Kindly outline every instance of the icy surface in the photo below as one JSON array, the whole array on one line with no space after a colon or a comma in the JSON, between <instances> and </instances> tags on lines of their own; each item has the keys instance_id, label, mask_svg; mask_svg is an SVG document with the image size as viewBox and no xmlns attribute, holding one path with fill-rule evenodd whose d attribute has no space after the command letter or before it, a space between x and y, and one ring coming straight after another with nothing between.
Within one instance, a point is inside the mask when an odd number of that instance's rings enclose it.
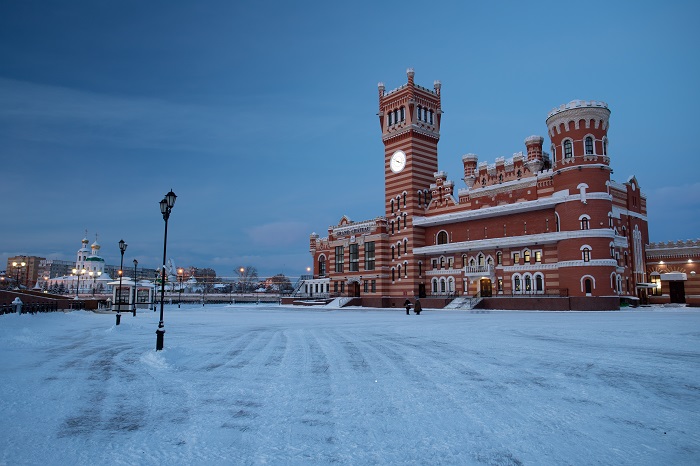
<instances>
[{"instance_id":1,"label":"icy surface","mask_svg":"<svg viewBox=\"0 0 700 466\"><path fill-rule=\"evenodd\" d=\"M125 312L117 328L114 315L83 312L0 316L0 464L83 465L106 464L415 464L531 465L601 464L658 465L700 464L700 311L652 308L614 312L478 312L426 310L420 317L390 310L317 310L254 306L165 306L165 351L155 352L157 313L141 310L136 318Z\"/></svg>"}]
</instances>

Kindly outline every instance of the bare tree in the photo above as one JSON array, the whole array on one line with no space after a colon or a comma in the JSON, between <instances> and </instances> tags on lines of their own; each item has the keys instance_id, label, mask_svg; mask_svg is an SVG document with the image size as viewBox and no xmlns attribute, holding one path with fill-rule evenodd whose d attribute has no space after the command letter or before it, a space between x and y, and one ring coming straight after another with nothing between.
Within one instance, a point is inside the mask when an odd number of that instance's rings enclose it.
<instances>
[{"instance_id":1,"label":"bare tree","mask_svg":"<svg viewBox=\"0 0 700 466\"><path fill-rule=\"evenodd\" d=\"M244 293L253 290L255 285L258 280L258 273L256 268L252 266L241 266L234 271L238 274L238 279L239 287L240 291Z\"/></svg>"}]
</instances>

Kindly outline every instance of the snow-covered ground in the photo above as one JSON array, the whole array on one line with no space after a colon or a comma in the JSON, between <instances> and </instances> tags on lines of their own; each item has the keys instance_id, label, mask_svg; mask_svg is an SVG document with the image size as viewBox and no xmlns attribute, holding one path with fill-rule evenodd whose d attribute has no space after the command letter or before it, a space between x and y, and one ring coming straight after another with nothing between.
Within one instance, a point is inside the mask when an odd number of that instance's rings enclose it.
<instances>
[{"instance_id":1,"label":"snow-covered ground","mask_svg":"<svg viewBox=\"0 0 700 466\"><path fill-rule=\"evenodd\" d=\"M0 464L71 465L120 464L414 464L535 465L596 464L663 465L700 463L700 310L651 308L613 312L504 312L430 311L408 317L400 310L318 310L256 305L250 306L165 306L165 351L155 352L157 313L141 310L136 318L125 313L118 328L113 315L84 312L0 316Z\"/></svg>"}]
</instances>

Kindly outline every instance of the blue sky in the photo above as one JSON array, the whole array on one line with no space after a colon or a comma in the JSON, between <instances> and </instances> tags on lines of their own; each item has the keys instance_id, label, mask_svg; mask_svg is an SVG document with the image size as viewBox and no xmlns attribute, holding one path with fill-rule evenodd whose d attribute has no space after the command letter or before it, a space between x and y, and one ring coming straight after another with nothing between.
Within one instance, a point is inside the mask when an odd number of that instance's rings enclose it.
<instances>
[{"instance_id":1,"label":"blue sky","mask_svg":"<svg viewBox=\"0 0 700 466\"><path fill-rule=\"evenodd\" d=\"M163 221L157 203L171 188L179 196L169 223L168 255L180 266L212 267L224 277L241 265L254 265L262 275L281 273L297 277L309 265L308 236L315 231L322 235L345 214L357 221L383 215L383 150L377 118L377 81L392 89L406 82L406 67L414 67L417 83L430 88L434 80L441 80L444 112L438 163L461 188L461 154L472 152L488 162L524 149L523 139L532 134L546 135L545 120L549 109L574 99L605 100L612 111L609 138L614 180L625 181L634 174L648 197L651 241L699 238L700 186L695 141L700 103L700 35L696 23L700 8L695 2L390 2L74 1L30 1L0 3L0 197L0 265L12 254L26 254L72 260L86 228L92 243L97 232L107 263L118 263L120 238L129 244L125 259L155 268L162 260Z\"/></svg>"}]
</instances>

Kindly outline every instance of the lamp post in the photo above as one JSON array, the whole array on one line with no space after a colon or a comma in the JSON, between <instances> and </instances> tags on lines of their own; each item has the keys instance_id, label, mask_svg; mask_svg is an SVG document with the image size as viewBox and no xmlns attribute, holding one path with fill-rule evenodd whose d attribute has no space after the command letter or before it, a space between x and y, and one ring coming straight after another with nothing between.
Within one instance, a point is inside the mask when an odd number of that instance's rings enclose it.
<instances>
[{"instance_id":1,"label":"lamp post","mask_svg":"<svg viewBox=\"0 0 700 466\"><path fill-rule=\"evenodd\" d=\"M178 300L178 308L180 308L181 298L183 283L184 269L180 268L177 271L180 287L179 285Z\"/></svg>"},{"instance_id":2,"label":"lamp post","mask_svg":"<svg viewBox=\"0 0 700 466\"><path fill-rule=\"evenodd\" d=\"M93 297L95 296L96 288L96 279L101 276L102 272L100 271L96 272L89 272L89 274L93 279L92 295Z\"/></svg>"},{"instance_id":3,"label":"lamp post","mask_svg":"<svg viewBox=\"0 0 700 466\"><path fill-rule=\"evenodd\" d=\"M77 268L73 268L75 269L72 269L73 274L77 276L77 278L76 295L74 299L77 300L79 299L80 276L85 274L87 272L84 268L80 270L77 269Z\"/></svg>"},{"instance_id":4,"label":"lamp post","mask_svg":"<svg viewBox=\"0 0 700 466\"><path fill-rule=\"evenodd\" d=\"M135 258L133 261L134 267L134 282L133 303L133 314L134 318L136 315L136 311L137 291L137 287L136 283L137 283L136 277L137 273L137 268L138 262Z\"/></svg>"},{"instance_id":5,"label":"lamp post","mask_svg":"<svg viewBox=\"0 0 700 466\"><path fill-rule=\"evenodd\" d=\"M12 262L12 264L16 271L16 278L15 282L18 290L22 289L21 288L19 280L20 270L20 269L25 267L26 266L26 262L22 261L23 262Z\"/></svg>"},{"instance_id":6,"label":"lamp post","mask_svg":"<svg viewBox=\"0 0 700 466\"><path fill-rule=\"evenodd\" d=\"M159 351L163 349L164 337L165 332L163 318L164 303L165 283L165 270L167 247L167 242L168 220L176 199L175 194L171 189L159 203L161 212L165 223L164 236L164 244L163 261L161 279L161 290L160 317L158 327L156 331L157 336L156 351Z\"/></svg>"},{"instance_id":7,"label":"lamp post","mask_svg":"<svg viewBox=\"0 0 700 466\"><path fill-rule=\"evenodd\" d=\"M120 268L118 272L119 276L119 285L117 301L117 306L116 325L120 325L120 320L121 316L120 314L121 304L123 300L122 295L122 289L123 267L123 257L128 245L127 245L122 238L119 243L119 248L121 253Z\"/></svg>"}]
</instances>

